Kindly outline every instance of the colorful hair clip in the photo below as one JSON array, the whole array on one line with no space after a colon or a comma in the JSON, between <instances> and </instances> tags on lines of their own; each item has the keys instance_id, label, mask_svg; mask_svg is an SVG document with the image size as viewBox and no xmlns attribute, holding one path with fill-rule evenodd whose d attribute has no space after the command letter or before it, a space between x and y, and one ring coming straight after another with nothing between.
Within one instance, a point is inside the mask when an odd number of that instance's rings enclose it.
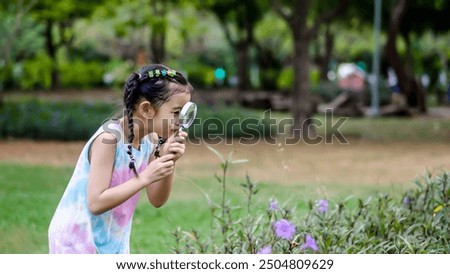
<instances>
[{"instance_id":1,"label":"colorful hair clip","mask_svg":"<svg viewBox=\"0 0 450 274\"><path fill-rule=\"evenodd\" d=\"M175 77L176 73L176 71L174 70L169 69L167 73L168 73L169 76L174 77Z\"/></svg>"},{"instance_id":2,"label":"colorful hair clip","mask_svg":"<svg viewBox=\"0 0 450 274\"><path fill-rule=\"evenodd\" d=\"M154 69L156 70L152 70L148 71L148 74L150 78L159 77L163 77L167 76L174 77L176 76L176 72L175 70L167 69L169 70L164 69L160 70L158 69Z\"/></svg>"}]
</instances>

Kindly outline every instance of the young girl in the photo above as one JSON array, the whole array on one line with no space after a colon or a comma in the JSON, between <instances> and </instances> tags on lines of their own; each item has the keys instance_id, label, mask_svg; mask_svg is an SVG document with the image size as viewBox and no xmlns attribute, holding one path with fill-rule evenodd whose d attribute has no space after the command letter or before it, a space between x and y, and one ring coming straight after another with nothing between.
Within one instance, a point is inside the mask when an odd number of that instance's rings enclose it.
<instances>
[{"instance_id":1,"label":"young girl","mask_svg":"<svg viewBox=\"0 0 450 274\"><path fill-rule=\"evenodd\" d=\"M183 105L190 101L193 88L181 74L163 65L155 64L143 68L137 73L131 75L124 87L124 96L125 114L122 119L109 121L100 127L83 148L70 181L55 212L49 227L49 253L129 253L129 241L133 215L141 190L145 189L150 203L156 207L162 206L167 200L171 191L176 161L184 154L186 133L178 131L178 115Z\"/></svg>"}]
</instances>

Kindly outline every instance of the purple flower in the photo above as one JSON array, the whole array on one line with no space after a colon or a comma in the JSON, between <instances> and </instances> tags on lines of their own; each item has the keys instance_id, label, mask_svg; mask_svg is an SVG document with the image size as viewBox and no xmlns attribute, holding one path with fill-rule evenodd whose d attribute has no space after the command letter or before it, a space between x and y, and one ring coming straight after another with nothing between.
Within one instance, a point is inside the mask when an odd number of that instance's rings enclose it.
<instances>
[{"instance_id":1,"label":"purple flower","mask_svg":"<svg viewBox=\"0 0 450 274\"><path fill-rule=\"evenodd\" d=\"M410 200L409 197L404 197L403 202L404 205L409 205L410 204Z\"/></svg>"},{"instance_id":2,"label":"purple flower","mask_svg":"<svg viewBox=\"0 0 450 274\"><path fill-rule=\"evenodd\" d=\"M275 211L279 209L279 206L277 201L276 200L272 200L270 203L269 207L269 211Z\"/></svg>"},{"instance_id":3,"label":"purple flower","mask_svg":"<svg viewBox=\"0 0 450 274\"><path fill-rule=\"evenodd\" d=\"M274 226L276 236L287 240L291 240L293 238L295 231L295 226L288 221L284 219L282 219L273 223L273 228Z\"/></svg>"},{"instance_id":4,"label":"purple flower","mask_svg":"<svg viewBox=\"0 0 450 274\"><path fill-rule=\"evenodd\" d=\"M316 201L316 206L319 213L325 213L328 209L328 204L329 204L327 200L326 199L323 199Z\"/></svg>"},{"instance_id":5,"label":"purple flower","mask_svg":"<svg viewBox=\"0 0 450 274\"><path fill-rule=\"evenodd\" d=\"M318 247L315 240L314 239L310 234L306 234L305 239L305 243L302 245L300 247L301 250L305 250L305 249L309 248L316 252L317 250L318 252Z\"/></svg>"},{"instance_id":6,"label":"purple flower","mask_svg":"<svg viewBox=\"0 0 450 274\"><path fill-rule=\"evenodd\" d=\"M258 251L257 255L258 254L271 254L272 251L271 246L266 246L262 248Z\"/></svg>"}]
</instances>

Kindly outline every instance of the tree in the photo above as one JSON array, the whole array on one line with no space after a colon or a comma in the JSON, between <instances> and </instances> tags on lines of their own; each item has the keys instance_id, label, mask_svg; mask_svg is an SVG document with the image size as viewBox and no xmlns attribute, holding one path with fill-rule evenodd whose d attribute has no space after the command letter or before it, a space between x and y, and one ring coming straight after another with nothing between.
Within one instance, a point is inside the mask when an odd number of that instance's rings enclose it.
<instances>
[{"instance_id":1,"label":"tree","mask_svg":"<svg viewBox=\"0 0 450 274\"><path fill-rule=\"evenodd\" d=\"M332 53L334 45L334 34L331 30L331 28L330 24L326 24L324 27L323 40L324 40L323 45L323 51L322 53L320 49L320 45L319 41L316 41L316 47L314 59L314 62L318 65L320 73L320 78L321 80L325 80L327 79L327 75L329 68L328 66L330 61L332 57Z\"/></svg>"},{"instance_id":2,"label":"tree","mask_svg":"<svg viewBox=\"0 0 450 274\"><path fill-rule=\"evenodd\" d=\"M409 107L414 108L422 112L426 110L424 90L415 77L416 69L420 64L416 63L420 58L412 59L413 44L411 40L412 35L420 36L430 29L433 33L442 32L446 32L450 27L450 22L447 17L450 12L450 6L449 1L435 0L396 0L390 1L384 0L382 8L382 18L388 18L388 20L382 20L382 28L387 34L387 39L384 49L384 59L394 70L398 79L398 84L400 91L406 99ZM366 8L374 4L372 0L361 0L359 1L353 1L350 8L352 20L357 20L364 24L372 24L372 9ZM403 38L406 48L404 53L399 51L398 43L399 37Z\"/></svg>"},{"instance_id":3,"label":"tree","mask_svg":"<svg viewBox=\"0 0 450 274\"><path fill-rule=\"evenodd\" d=\"M275 12L270 11L265 13L263 19L260 21L255 29L255 39L254 44L256 48L256 62L258 66L260 86L263 90L275 90L279 88L279 84L278 82L285 62L290 64L292 49L292 44L290 31L284 20L281 20Z\"/></svg>"},{"instance_id":4,"label":"tree","mask_svg":"<svg viewBox=\"0 0 450 274\"><path fill-rule=\"evenodd\" d=\"M168 1L162 1L150 1L150 7L152 16L150 22L152 31L150 39L150 46L153 62L164 62L166 53L165 48L165 44L167 29L167 19L166 15L168 10Z\"/></svg>"},{"instance_id":5,"label":"tree","mask_svg":"<svg viewBox=\"0 0 450 274\"><path fill-rule=\"evenodd\" d=\"M238 76L239 80L238 85L238 89L242 91L248 89L249 85L249 67L250 62L249 57L249 51L254 42L254 29L258 21L262 19L265 1L255 0L249 0L245 1L235 0L227 0L225 1L211 1L208 7L217 17L224 31L227 41L236 50L238 69Z\"/></svg>"},{"instance_id":6,"label":"tree","mask_svg":"<svg viewBox=\"0 0 450 274\"><path fill-rule=\"evenodd\" d=\"M146 41L144 46L140 41L144 39L143 35L139 36L139 45L134 45L130 48L127 48L127 58L136 55L136 48L142 48L149 49L150 55L149 59L154 63L161 63L165 62L167 53L167 47L166 43L168 32L170 27L169 16L171 11L175 11L184 7L188 6L190 1L182 0L135 0L126 2L118 0L111 0L105 2L100 9L101 11L100 16L105 19L115 18L114 23L114 28L116 37L122 38L130 43L130 37L137 32L143 31L148 32L148 39L146 34L145 37Z\"/></svg>"},{"instance_id":7,"label":"tree","mask_svg":"<svg viewBox=\"0 0 450 274\"><path fill-rule=\"evenodd\" d=\"M411 56L412 47L411 34L414 33L420 35L429 30L435 32L447 32L450 28L450 23L447 16L450 12L450 6L449 1L445 1L435 0L431 1L419 0L399 0L393 8L391 15L387 42L385 48L386 58L395 71L398 78L398 82L400 90L407 100L409 106L417 109L422 112L426 112L425 95L424 89L415 77L414 65L414 61ZM396 46L396 36L400 34L406 43L406 57L402 60Z\"/></svg>"},{"instance_id":8,"label":"tree","mask_svg":"<svg viewBox=\"0 0 450 274\"><path fill-rule=\"evenodd\" d=\"M10 75L12 65L16 60L16 55L18 52L26 50L26 46L22 43L27 40L23 37L22 33L24 26L33 22L25 20L30 18L28 15L31 9L36 3L37 0L30 1L26 3L20 0L12 4L10 1L0 1L0 13L2 17L2 21L0 25L0 35L2 38L0 42L0 106L3 106L3 94L2 92Z\"/></svg>"},{"instance_id":9,"label":"tree","mask_svg":"<svg viewBox=\"0 0 450 274\"><path fill-rule=\"evenodd\" d=\"M348 5L349 0L341 0L330 9L321 13L313 14L312 0L293 0L289 1L277 0L272 0L272 5L280 16L286 21L290 28L293 37L294 49L293 65L294 71L294 83L290 108L293 118L292 132L294 136L301 137L305 140L314 136L315 132L311 126L313 122L311 118L315 110L310 90L309 75L309 59L308 50L310 43L316 36L320 26L331 21L342 13ZM308 25L308 19L311 19L312 25Z\"/></svg>"},{"instance_id":10,"label":"tree","mask_svg":"<svg viewBox=\"0 0 450 274\"><path fill-rule=\"evenodd\" d=\"M24 22L24 17L28 14L32 7L36 4L37 0L33 0L24 4L24 0L20 0L13 4L8 1L1 1L1 10L13 15L11 22L7 22L9 18L2 18L7 20L2 22L2 38L0 56L3 61L7 63L14 58L13 54L14 48L14 44L18 39L22 30L23 20ZM8 30L5 28L11 28Z\"/></svg>"},{"instance_id":11,"label":"tree","mask_svg":"<svg viewBox=\"0 0 450 274\"><path fill-rule=\"evenodd\" d=\"M425 100L423 88L421 86L416 80L412 71L404 66L404 62L402 62L401 57L397 49L397 37L400 31L400 26L407 9L410 0L399 0L393 9L391 15L387 41L384 49L387 60L394 70L398 79L398 83L401 93L406 97L409 106L417 107L420 111L425 112Z\"/></svg>"},{"instance_id":12,"label":"tree","mask_svg":"<svg viewBox=\"0 0 450 274\"><path fill-rule=\"evenodd\" d=\"M89 16L100 3L101 5L101 1L80 0L61 0L57 1L49 0L38 0L32 11L33 14L37 21L43 23L45 27L44 35L47 55L51 58L53 66L51 74L51 89L55 89L59 87L59 73L57 59L57 53L60 48L70 46L74 39L74 34L72 30L72 26L77 19Z\"/></svg>"}]
</instances>

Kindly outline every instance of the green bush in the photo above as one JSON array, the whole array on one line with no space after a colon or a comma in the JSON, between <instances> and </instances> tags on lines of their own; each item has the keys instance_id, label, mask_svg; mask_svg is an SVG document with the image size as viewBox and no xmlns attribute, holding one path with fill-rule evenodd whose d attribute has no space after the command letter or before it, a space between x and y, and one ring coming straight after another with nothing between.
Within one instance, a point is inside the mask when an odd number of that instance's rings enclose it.
<instances>
[{"instance_id":1,"label":"green bush","mask_svg":"<svg viewBox=\"0 0 450 274\"><path fill-rule=\"evenodd\" d=\"M213 87L215 80L214 73L214 69L215 68L200 64L194 64L196 65L192 65L185 67L185 68L187 72L187 77L190 83L194 86L198 88L209 88Z\"/></svg>"},{"instance_id":2,"label":"green bush","mask_svg":"<svg viewBox=\"0 0 450 274\"><path fill-rule=\"evenodd\" d=\"M50 89L51 83L52 61L45 53L41 52L36 55L35 57L24 61L23 64L23 74L19 81L20 88L25 90L40 89Z\"/></svg>"},{"instance_id":3,"label":"green bush","mask_svg":"<svg viewBox=\"0 0 450 274\"><path fill-rule=\"evenodd\" d=\"M294 72L292 68L284 68L280 73L278 78L277 81L277 85L278 89L283 90L291 90L293 86L294 80Z\"/></svg>"},{"instance_id":4,"label":"green bush","mask_svg":"<svg viewBox=\"0 0 450 274\"><path fill-rule=\"evenodd\" d=\"M365 253L380 254L421 253L448 254L450 250L450 170L444 171L436 176L426 175L422 181L416 180L417 188L406 192L400 199L381 193L371 196L365 201L358 199L356 207L352 205L352 198L333 204L327 200L309 201L309 211L305 214L297 214L294 209L283 207L275 200L269 201L267 208L259 211L255 206L253 197L258 191L257 186L248 176L241 185L245 191L245 206L241 202L231 203L227 197L227 172L231 165L243 162L245 160L232 160L231 153L227 159L213 149L209 148L221 159L222 174L216 176L217 182L222 185L221 201L215 202L206 194L212 222L211 229L203 234L197 230L187 231L180 228L173 232L175 244L172 250L176 253L230 253L234 254L251 253L287 253L291 254L306 253L344 254Z\"/></svg>"},{"instance_id":5,"label":"green bush","mask_svg":"<svg viewBox=\"0 0 450 274\"><path fill-rule=\"evenodd\" d=\"M261 69L259 72L259 76L261 83L261 88L265 90L273 90L277 89L277 79L279 78L280 72L279 70L270 68L266 68L268 69Z\"/></svg>"},{"instance_id":6,"label":"green bush","mask_svg":"<svg viewBox=\"0 0 450 274\"><path fill-rule=\"evenodd\" d=\"M13 65L11 64L6 64L3 66L2 67L0 63L0 91L9 89L10 88L14 86L13 67Z\"/></svg>"},{"instance_id":7,"label":"green bush","mask_svg":"<svg viewBox=\"0 0 450 274\"><path fill-rule=\"evenodd\" d=\"M107 104L92 104L76 102L47 102L35 100L29 100L22 102L7 102L0 110L0 138L15 137L21 138L40 139L62 140L66 141L73 140L87 140L98 128L105 119L109 118L114 111L114 106Z\"/></svg>"},{"instance_id":8,"label":"green bush","mask_svg":"<svg viewBox=\"0 0 450 274\"><path fill-rule=\"evenodd\" d=\"M79 88L84 89L101 86L103 85L103 76L105 72L104 64L93 61L86 62L80 59L71 62L65 63L60 64L61 86L64 88Z\"/></svg>"},{"instance_id":9,"label":"green bush","mask_svg":"<svg viewBox=\"0 0 450 274\"><path fill-rule=\"evenodd\" d=\"M116 105L105 103L65 102L59 102L31 100L23 101L7 101L0 110L0 138L12 137L38 139L67 140L86 140L100 126L103 121L111 116L117 109ZM257 111L243 109L237 106L220 106L213 108L200 105L196 122L189 130L190 137L202 139L215 138L240 138L263 137L269 134L269 127Z\"/></svg>"},{"instance_id":10,"label":"green bush","mask_svg":"<svg viewBox=\"0 0 450 274\"><path fill-rule=\"evenodd\" d=\"M212 139L218 140L230 138L252 138L258 140L258 139L268 135L270 131L270 125L261 116L260 112L240 107L235 105L231 106L220 105L212 107L208 107L200 104L198 107L197 117L193 125L188 130L190 138L199 138L207 140Z\"/></svg>"},{"instance_id":11,"label":"green bush","mask_svg":"<svg viewBox=\"0 0 450 274\"><path fill-rule=\"evenodd\" d=\"M276 84L278 89L283 90L291 90L293 86L294 82L294 70L290 67L288 68L284 68L278 75L277 83ZM321 72L316 69L312 69L310 72L309 77L310 83L312 87L314 87L318 85L320 81L320 73Z\"/></svg>"},{"instance_id":12,"label":"green bush","mask_svg":"<svg viewBox=\"0 0 450 274\"><path fill-rule=\"evenodd\" d=\"M108 85L122 89L126 80L127 80L133 71L137 70L137 69L133 63L134 62L120 60L118 59L114 59L116 60L112 60L105 65L106 70L105 70L109 83L105 83Z\"/></svg>"}]
</instances>

